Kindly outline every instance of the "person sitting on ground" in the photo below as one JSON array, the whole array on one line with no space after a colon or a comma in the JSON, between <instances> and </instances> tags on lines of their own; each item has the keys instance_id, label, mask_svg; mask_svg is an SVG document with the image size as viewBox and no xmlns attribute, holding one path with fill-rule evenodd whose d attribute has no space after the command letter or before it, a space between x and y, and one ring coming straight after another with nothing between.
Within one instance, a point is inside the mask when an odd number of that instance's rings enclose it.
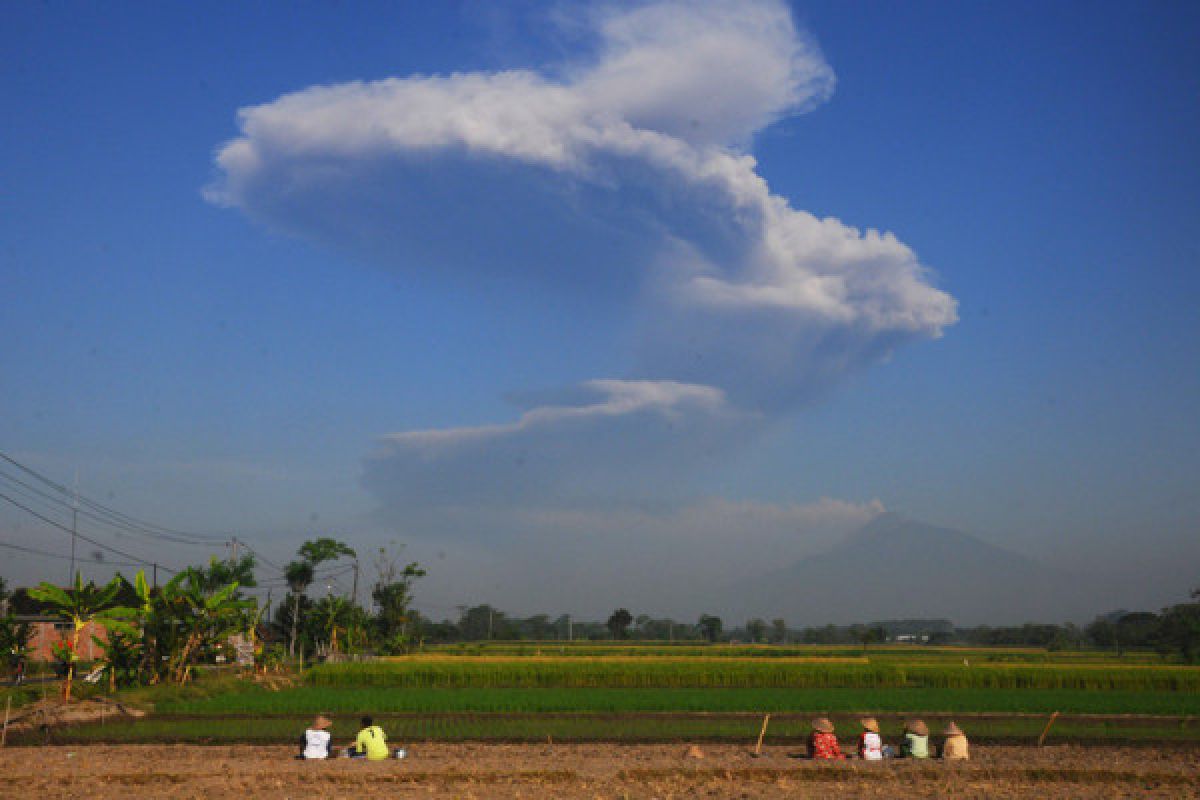
<instances>
[{"instance_id":1,"label":"person sitting on ground","mask_svg":"<svg viewBox=\"0 0 1200 800\"><path fill-rule=\"evenodd\" d=\"M873 718L866 718L860 721L864 731L858 736L857 753L860 758L866 760L882 760L884 756L883 744L879 731L879 726L877 720Z\"/></svg>"},{"instance_id":2,"label":"person sitting on ground","mask_svg":"<svg viewBox=\"0 0 1200 800\"><path fill-rule=\"evenodd\" d=\"M929 732L925 723L920 718L906 722L904 742L902 749L904 757L920 759L930 758L928 743Z\"/></svg>"},{"instance_id":3,"label":"person sitting on ground","mask_svg":"<svg viewBox=\"0 0 1200 800\"><path fill-rule=\"evenodd\" d=\"M372 717L364 716L361 720L362 728L357 735L354 745L350 752L351 757L365 758L369 760L386 760L389 754L385 735L382 729L374 724Z\"/></svg>"},{"instance_id":4,"label":"person sitting on ground","mask_svg":"<svg viewBox=\"0 0 1200 800\"><path fill-rule=\"evenodd\" d=\"M331 735L328 730L332 724L331 720L324 715L318 714L301 739L302 753L296 758L305 760L312 759L318 760L329 758L331 754Z\"/></svg>"},{"instance_id":5,"label":"person sitting on ground","mask_svg":"<svg viewBox=\"0 0 1200 800\"><path fill-rule=\"evenodd\" d=\"M968 742L964 732L951 720L945 727L943 732L945 737L941 751L941 757L945 760L969 760Z\"/></svg>"},{"instance_id":6,"label":"person sitting on ground","mask_svg":"<svg viewBox=\"0 0 1200 800\"><path fill-rule=\"evenodd\" d=\"M812 732L808 739L807 745L808 757L812 759L841 759L846 758L840 749L838 741L834 732L834 726L828 718L819 718L812 721Z\"/></svg>"}]
</instances>

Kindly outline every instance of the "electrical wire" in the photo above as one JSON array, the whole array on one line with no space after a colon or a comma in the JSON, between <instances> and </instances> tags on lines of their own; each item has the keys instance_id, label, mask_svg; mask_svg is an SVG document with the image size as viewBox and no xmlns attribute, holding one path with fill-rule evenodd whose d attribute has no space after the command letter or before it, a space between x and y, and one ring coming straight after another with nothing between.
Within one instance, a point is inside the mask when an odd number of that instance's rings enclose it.
<instances>
[{"instance_id":1,"label":"electrical wire","mask_svg":"<svg viewBox=\"0 0 1200 800\"><path fill-rule=\"evenodd\" d=\"M6 462L70 499L56 498L55 501L73 508L75 502L90 509L94 514L107 519L108 524L181 543L196 544L204 543L216 544L228 541L232 536L191 532L174 529L148 522L124 513L79 494L0 451L0 460Z\"/></svg>"},{"instance_id":2,"label":"electrical wire","mask_svg":"<svg viewBox=\"0 0 1200 800\"><path fill-rule=\"evenodd\" d=\"M53 553L6 542L0 542L0 547L7 548L18 551L43 557L53 558L63 560L71 560L71 556L62 554ZM121 562L116 562L91 559L84 559L76 556L75 561L86 561L105 566L113 566L136 567L143 566L143 563Z\"/></svg>"},{"instance_id":3,"label":"electrical wire","mask_svg":"<svg viewBox=\"0 0 1200 800\"><path fill-rule=\"evenodd\" d=\"M0 498L34 516L52 526L103 549L143 565L152 566L156 565L170 573L174 573L178 571L153 561L145 560L119 549L105 544L71 529L15 500L7 495L0 493Z\"/></svg>"}]
</instances>

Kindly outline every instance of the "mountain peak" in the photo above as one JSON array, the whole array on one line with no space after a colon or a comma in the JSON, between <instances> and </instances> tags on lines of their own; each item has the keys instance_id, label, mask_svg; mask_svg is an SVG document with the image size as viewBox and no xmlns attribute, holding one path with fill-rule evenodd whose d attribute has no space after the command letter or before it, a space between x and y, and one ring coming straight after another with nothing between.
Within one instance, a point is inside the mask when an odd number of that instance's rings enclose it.
<instances>
[{"instance_id":1,"label":"mountain peak","mask_svg":"<svg viewBox=\"0 0 1200 800\"><path fill-rule=\"evenodd\" d=\"M1078 582L1019 553L983 541L966 533L911 520L894 513L885 512L825 551L738 587L745 609L777 616L781 613L801 624L841 623L893 617L950 617L957 623L1016 623L1034 620L1057 621L1085 616L1091 607L1079 595Z\"/></svg>"}]
</instances>

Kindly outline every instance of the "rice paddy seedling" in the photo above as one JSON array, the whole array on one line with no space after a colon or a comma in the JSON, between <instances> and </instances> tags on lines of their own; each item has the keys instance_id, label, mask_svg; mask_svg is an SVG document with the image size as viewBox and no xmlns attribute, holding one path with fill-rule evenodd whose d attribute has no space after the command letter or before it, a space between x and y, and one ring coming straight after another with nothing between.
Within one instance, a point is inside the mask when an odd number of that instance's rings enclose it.
<instances>
[{"instance_id":1,"label":"rice paddy seedling","mask_svg":"<svg viewBox=\"0 0 1200 800\"><path fill-rule=\"evenodd\" d=\"M518 688L406 689L309 686L276 692L262 691L158 702L158 713L193 715L238 715L384 712L401 713L491 712L518 713L577 712L770 712L843 711L882 712L895 711L1047 713L1058 710L1066 713L1200 715L1200 693L1015 689L936 689L854 688L812 689L763 688L741 689L524 689Z\"/></svg>"},{"instance_id":2,"label":"rice paddy seedling","mask_svg":"<svg viewBox=\"0 0 1200 800\"><path fill-rule=\"evenodd\" d=\"M410 688L952 688L1196 691L1200 690L1200 667L1027 664L909 664L842 661L813 661L792 659L673 657L521 657L487 656L466 658L421 656L378 662L319 665L306 674L309 685Z\"/></svg>"}]
</instances>

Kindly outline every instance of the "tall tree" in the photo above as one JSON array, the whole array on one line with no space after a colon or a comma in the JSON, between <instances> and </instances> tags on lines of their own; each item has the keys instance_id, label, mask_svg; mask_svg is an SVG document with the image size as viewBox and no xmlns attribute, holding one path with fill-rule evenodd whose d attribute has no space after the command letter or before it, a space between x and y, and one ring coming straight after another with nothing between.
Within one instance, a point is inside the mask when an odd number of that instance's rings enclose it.
<instances>
[{"instance_id":1,"label":"tall tree","mask_svg":"<svg viewBox=\"0 0 1200 800\"><path fill-rule=\"evenodd\" d=\"M320 537L316 539L305 541L298 549L299 560L291 562L285 566L284 574L293 595L292 621L289 651L294 658L300 621L300 597L314 581L316 566L328 561L335 561L343 556L357 558L355 550L346 544L329 537Z\"/></svg>"},{"instance_id":2,"label":"tall tree","mask_svg":"<svg viewBox=\"0 0 1200 800\"><path fill-rule=\"evenodd\" d=\"M787 643L789 634L786 621L782 618L775 618L772 622L771 640L776 643Z\"/></svg>"},{"instance_id":3,"label":"tall tree","mask_svg":"<svg viewBox=\"0 0 1200 800\"><path fill-rule=\"evenodd\" d=\"M613 639L623 639L627 637L629 627L633 621L633 616L627 609L621 608L617 608L610 616L606 624L611 634Z\"/></svg>"},{"instance_id":4,"label":"tall tree","mask_svg":"<svg viewBox=\"0 0 1200 800\"><path fill-rule=\"evenodd\" d=\"M413 598L413 584L428 573L416 561L400 566L400 555L403 545L390 548L380 547L375 558L377 579L372 591L372 599L376 607L375 628L380 647L383 651L391 653L402 652L407 649L412 631L410 606Z\"/></svg>"},{"instance_id":5,"label":"tall tree","mask_svg":"<svg viewBox=\"0 0 1200 800\"><path fill-rule=\"evenodd\" d=\"M356 551L344 543L328 537L322 537L317 539L304 542L298 550L298 554L301 559L315 566L327 561L335 561L344 555L353 559L357 557Z\"/></svg>"},{"instance_id":6,"label":"tall tree","mask_svg":"<svg viewBox=\"0 0 1200 800\"><path fill-rule=\"evenodd\" d=\"M698 626L703 637L710 642L716 642L721 636L723 628L723 621L718 617L713 615L703 614L699 619Z\"/></svg>"},{"instance_id":7,"label":"tall tree","mask_svg":"<svg viewBox=\"0 0 1200 800\"><path fill-rule=\"evenodd\" d=\"M1185 663L1200 663L1200 602L1192 602L1173 606L1165 610L1161 616L1157 637L1157 648L1164 654L1173 653L1179 655ZM1200 600L1200 588L1190 594L1193 600Z\"/></svg>"},{"instance_id":8,"label":"tall tree","mask_svg":"<svg viewBox=\"0 0 1200 800\"><path fill-rule=\"evenodd\" d=\"M751 642L756 643L764 641L766 637L767 625L765 621L759 618L754 618L746 622L746 629Z\"/></svg>"},{"instance_id":9,"label":"tall tree","mask_svg":"<svg viewBox=\"0 0 1200 800\"><path fill-rule=\"evenodd\" d=\"M314 568L312 564L303 560L290 562L286 565L284 571L285 578L292 594L293 604L291 618L291 631L289 649L289 654L294 657L296 650L296 643L300 614L300 604L302 596L314 578Z\"/></svg>"}]
</instances>

